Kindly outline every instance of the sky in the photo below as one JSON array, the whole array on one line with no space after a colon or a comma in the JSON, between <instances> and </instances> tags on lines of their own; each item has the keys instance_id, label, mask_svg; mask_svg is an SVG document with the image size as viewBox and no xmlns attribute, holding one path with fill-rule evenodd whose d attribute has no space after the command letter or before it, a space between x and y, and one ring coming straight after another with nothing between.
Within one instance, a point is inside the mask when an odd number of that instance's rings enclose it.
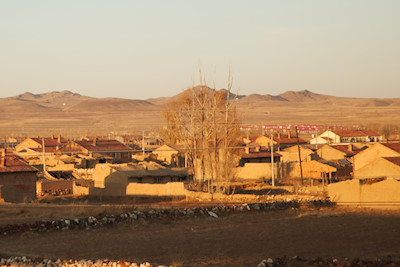
<instances>
[{"instance_id":1,"label":"sky","mask_svg":"<svg viewBox=\"0 0 400 267\"><path fill-rule=\"evenodd\" d=\"M244 1L230 0L120 0L116 1L94 0L0 0L0 97L14 96L26 92L39 93L68 90L79 94L97 97L118 97L134 99L144 99L174 95L198 83L200 68L207 84L218 89L227 87L229 72L233 80L232 89L235 93L246 95L255 93L276 95L289 91L308 90L315 93L348 97L372 97L385 98L400 97L400 1L396 0L338 0L332 1L310 0L287 0L283 1L255 0Z\"/></svg>"}]
</instances>

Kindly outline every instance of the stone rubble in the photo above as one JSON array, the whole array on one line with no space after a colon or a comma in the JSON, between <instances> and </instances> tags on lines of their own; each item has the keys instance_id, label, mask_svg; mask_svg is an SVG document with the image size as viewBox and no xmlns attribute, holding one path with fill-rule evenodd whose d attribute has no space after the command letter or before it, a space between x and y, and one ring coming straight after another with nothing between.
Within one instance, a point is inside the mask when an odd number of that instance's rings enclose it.
<instances>
[{"instance_id":1,"label":"stone rubble","mask_svg":"<svg viewBox=\"0 0 400 267\"><path fill-rule=\"evenodd\" d=\"M119 261L101 260L99 259L94 261L88 260L63 260L59 259L55 260L47 259L32 259L22 256L23 257L18 257L0 258L0 266L13 266L36 267L54 266L67 267L120 267L169 267L166 265L153 265L149 262L137 263L125 261Z\"/></svg>"},{"instance_id":2,"label":"stone rubble","mask_svg":"<svg viewBox=\"0 0 400 267\"><path fill-rule=\"evenodd\" d=\"M329 258L324 259L319 257L315 258L304 258L297 256L292 257L282 257L274 259L270 258L262 260L256 267L269 267L292 266L300 266L298 267L307 266L321 266L344 267L356 266L365 267L373 267L377 266L382 267L396 267L400 266L400 262L392 259L390 257L383 259L367 260L355 259L351 260L347 259L341 260Z\"/></svg>"},{"instance_id":3,"label":"stone rubble","mask_svg":"<svg viewBox=\"0 0 400 267\"><path fill-rule=\"evenodd\" d=\"M395 267L400 266L400 261L392 260L390 257L383 259L367 260L355 259L351 260L347 259L341 260L329 258L324 259L322 258L302 258L298 256L290 257L285 256L273 259L272 258L264 259L256 267L269 267L292 266L333 266L331 267L364 266ZM103 266L116 267L168 267L168 265L154 265L148 262L138 263L130 262L122 260L122 261L99 260L64 260L58 259L54 260L50 259L33 259L22 256L17 257L0 258L0 266L13 266L36 267L54 266L67 267L99 267Z\"/></svg>"},{"instance_id":4,"label":"stone rubble","mask_svg":"<svg viewBox=\"0 0 400 267\"><path fill-rule=\"evenodd\" d=\"M318 200L309 202L293 201L282 201L259 203L250 203L235 205L222 205L206 208L202 207L188 208L151 210L141 211L137 210L117 215L104 215L90 216L85 218L63 219L48 221L37 221L33 223L7 224L9 225L0 226L0 236L28 232L36 232L38 233L52 231L61 231L79 229L88 229L98 227L110 226L115 224L124 223L132 223L140 219L146 220L150 219L165 218L193 217L196 216L210 216L214 218L220 217L223 213L278 210L295 209L302 207L314 208L331 206L334 204L326 200Z\"/></svg>"}]
</instances>

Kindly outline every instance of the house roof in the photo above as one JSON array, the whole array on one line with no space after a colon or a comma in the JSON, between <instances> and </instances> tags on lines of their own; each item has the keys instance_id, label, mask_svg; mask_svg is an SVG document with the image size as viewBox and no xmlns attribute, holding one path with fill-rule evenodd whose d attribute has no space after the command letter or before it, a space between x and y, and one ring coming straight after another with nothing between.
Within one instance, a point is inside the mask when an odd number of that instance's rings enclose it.
<instances>
[{"instance_id":1,"label":"house roof","mask_svg":"<svg viewBox=\"0 0 400 267\"><path fill-rule=\"evenodd\" d=\"M280 136L274 136L273 139L276 142L280 144L297 144L297 137L293 136L288 137L290 136L288 135L280 134ZM300 144L305 144L308 143L304 140L300 138L298 139Z\"/></svg>"},{"instance_id":2,"label":"house roof","mask_svg":"<svg viewBox=\"0 0 400 267\"><path fill-rule=\"evenodd\" d=\"M399 153L400 153L400 143L380 143L385 146L386 146L386 147L391 149Z\"/></svg>"},{"instance_id":3,"label":"house roof","mask_svg":"<svg viewBox=\"0 0 400 267\"><path fill-rule=\"evenodd\" d=\"M44 140L45 147L54 147L62 145L66 143L67 143L67 139L66 139L62 137L60 138L60 142L58 142L58 137L45 137ZM42 138L40 137L36 137L38 138L29 138L31 139L37 143L41 145L42 145Z\"/></svg>"},{"instance_id":4,"label":"house roof","mask_svg":"<svg viewBox=\"0 0 400 267\"><path fill-rule=\"evenodd\" d=\"M338 168L351 167L352 165L352 163L346 159L334 160L329 160L320 159L318 161L327 165L329 165L333 167Z\"/></svg>"},{"instance_id":5,"label":"house roof","mask_svg":"<svg viewBox=\"0 0 400 267\"><path fill-rule=\"evenodd\" d=\"M338 135L342 137L355 137L372 136L380 136L382 135L376 132L377 131L367 130L363 131L357 130L344 130L340 131L331 131Z\"/></svg>"},{"instance_id":6,"label":"house roof","mask_svg":"<svg viewBox=\"0 0 400 267\"><path fill-rule=\"evenodd\" d=\"M350 157L356 154L361 151L359 148L353 145L350 145L352 148L351 150L347 149L349 148L349 145L333 145L331 147L346 154L346 156Z\"/></svg>"},{"instance_id":7,"label":"house roof","mask_svg":"<svg viewBox=\"0 0 400 267\"><path fill-rule=\"evenodd\" d=\"M45 153L56 153L58 151L56 145L55 147L51 146L50 147L46 146L45 147ZM30 148L28 149L39 153L43 153L43 148Z\"/></svg>"},{"instance_id":8,"label":"house roof","mask_svg":"<svg viewBox=\"0 0 400 267\"><path fill-rule=\"evenodd\" d=\"M16 155L12 153L6 153L5 164L5 166L0 166L0 173L5 173L14 172L12 173L19 172L37 172L38 170L32 166L28 165L23 159Z\"/></svg>"},{"instance_id":9,"label":"house roof","mask_svg":"<svg viewBox=\"0 0 400 267\"><path fill-rule=\"evenodd\" d=\"M389 161L394 164L398 166L400 166L400 157L383 157L384 159Z\"/></svg>"},{"instance_id":10,"label":"house roof","mask_svg":"<svg viewBox=\"0 0 400 267\"><path fill-rule=\"evenodd\" d=\"M82 141L73 141L77 144L87 150L91 152L105 152L109 151L110 152L130 151L133 150L129 147L116 140L96 140L96 144L95 145L93 140L89 141L85 140L80 140Z\"/></svg>"}]
</instances>

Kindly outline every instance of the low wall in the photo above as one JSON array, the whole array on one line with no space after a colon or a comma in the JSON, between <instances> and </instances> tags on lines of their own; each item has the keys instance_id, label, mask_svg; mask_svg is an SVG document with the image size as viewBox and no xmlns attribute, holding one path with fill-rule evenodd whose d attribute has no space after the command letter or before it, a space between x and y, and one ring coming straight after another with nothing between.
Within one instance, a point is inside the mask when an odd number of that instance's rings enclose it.
<instances>
[{"instance_id":1,"label":"low wall","mask_svg":"<svg viewBox=\"0 0 400 267\"><path fill-rule=\"evenodd\" d=\"M272 164L270 163L247 163L242 167L237 167L235 170L237 179L242 180L254 180L261 181L264 179L271 179L272 175ZM275 168L274 170L275 174L275 177L277 177L278 170L277 168L277 164L274 164Z\"/></svg>"},{"instance_id":2,"label":"low wall","mask_svg":"<svg viewBox=\"0 0 400 267\"><path fill-rule=\"evenodd\" d=\"M188 191L184 188L184 183L182 182L169 182L171 183L161 184L157 184L135 183L129 183L126 190L126 194L129 195L140 195L163 196L184 196L186 195Z\"/></svg>"},{"instance_id":3,"label":"low wall","mask_svg":"<svg viewBox=\"0 0 400 267\"><path fill-rule=\"evenodd\" d=\"M115 186L107 186L104 188L100 188L96 187L90 188L89 194L93 196L147 196L185 196L190 192L184 188L184 182L171 182L163 184L145 183L130 183L125 186L122 185L117 187Z\"/></svg>"},{"instance_id":4,"label":"low wall","mask_svg":"<svg viewBox=\"0 0 400 267\"><path fill-rule=\"evenodd\" d=\"M340 205L350 205L359 204L365 206L387 206L400 205L400 182L394 179L390 179L370 184L361 184L359 179L357 179L331 184L327 186L328 194L332 202L336 202Z\"/></svg>"},{"instance_id":5,"label":"low wall","mask_svg":"<svg viewBox=\"0 0 400 267\"><path fill-rule=\"evenodd\" d=\"M71 194L75 196L79 196L88 195L89 193L89 187L76 185L75 181L71 180L61 180L57 181L38 181L37 184L37 194L40 195L43 193L45 193L57 195L67 195Z\"/></svg>"},{"instance_id":6,"label":"low wall","mask_svg":"<svg viewBox=\"0 0 400 267\"><path fill-rule=\"evenodd\" d=\"M89 195L89 187L79 186L77 186L74 182L73 187L73 195L76 196L84 196Z\"/></svg>"}]
</instances>

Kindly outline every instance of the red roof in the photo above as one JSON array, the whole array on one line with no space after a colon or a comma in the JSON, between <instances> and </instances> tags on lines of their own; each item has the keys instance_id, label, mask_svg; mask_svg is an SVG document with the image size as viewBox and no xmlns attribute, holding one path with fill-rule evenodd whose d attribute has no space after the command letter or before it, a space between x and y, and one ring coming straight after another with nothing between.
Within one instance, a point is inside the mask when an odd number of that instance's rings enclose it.
<instances>
[{"instance_id":1,"label":"red roof","mask_svg":"<svg viewBox=\"0 0 400 267\"><path fill-rule=\"evenodd\" d=\"M385 157L383 158L398 166L400 166L400 157Z\"/></svg>"},{"instance_id":2,"label":"red roof","mask_svg":"<svg viewBox=\"0 0 400 267\"><path fill-rule=\"evenodd\" d=\"M353 145L351 145L352 149L351 150L347 149L349 148L349 145L332 145L331 147L342 152L346 154L346 156L350 157L356 154L361 151L361 150Z\"/></svg>"},{"instance_id":3,"label":"red roof","mask_svg":"<svg viewBox=\"0 0 400 267\"><path fill-rule=\"evenodd\" d=\"M382 143L382 145L383 145L399 153L400 153L400 143Z\"/></svg>"},{"instance_id":4,"label":"red roof","mask_svg":"<svg viewBox=\"0 0 400 267\"><path fill-rule=\"evenodd\" d=\"M56 153L58 151L57 148L58 147L49 146L45 146L45 153ZM34 151L37 152L43 153L43 148L29 148L29 149Z\"/></svg>"},{"instance_id":5,"label":"red roof","mask_svg":"<svg viewBox=\"0 0 400 267\"><path fill-rule=\"evenodd\" d=\"M94 145L94 141L92 140L90 141L83 140L79 141L74 142L89 151L94 152L105 152L109 151L110 152L125 151L129 151L133 150L129 147L116 140L96 140L96 145Z\"/></svg>"},{"instance_id":6,"label":"red roof","mask_svg":"<svg viewBox=\"0 0 400 267\"><path fill-rule=\"evenodd\" d=\"M356 137L373 136L380 136L382 135L374 131L370 130L363 131L357 130L344 130L342 131L335 131L333 132L342 137Z\"/></svg>"},{"instance_id":7,"label":"red roof","mask_svg":"<svg viewBox=\"0 0 400 267\"><path fill-rule=\"evenodd\" d=\"M12 153L6 153L5 163L5 167L0 165L0 173L17 172L37 172L38 170L32 166L28 165L23 159L16 155Z\"/></svg>"},{"instance_id":8,"label":"red roof","mask_svg":"<svg viewBox=\"0 0 400 267\"><path fill-rule=\"evenodd\" d=\"M60 146L66 143L67 143L67 139L66 139L62 137L60 138L60 142L58 142L58 137L45 137L44 139L45 147L53 147ZM36 138L29 138L31 139L41 145L42 145L42 138L40 137Z\"/></svg>"}]
</instances>

